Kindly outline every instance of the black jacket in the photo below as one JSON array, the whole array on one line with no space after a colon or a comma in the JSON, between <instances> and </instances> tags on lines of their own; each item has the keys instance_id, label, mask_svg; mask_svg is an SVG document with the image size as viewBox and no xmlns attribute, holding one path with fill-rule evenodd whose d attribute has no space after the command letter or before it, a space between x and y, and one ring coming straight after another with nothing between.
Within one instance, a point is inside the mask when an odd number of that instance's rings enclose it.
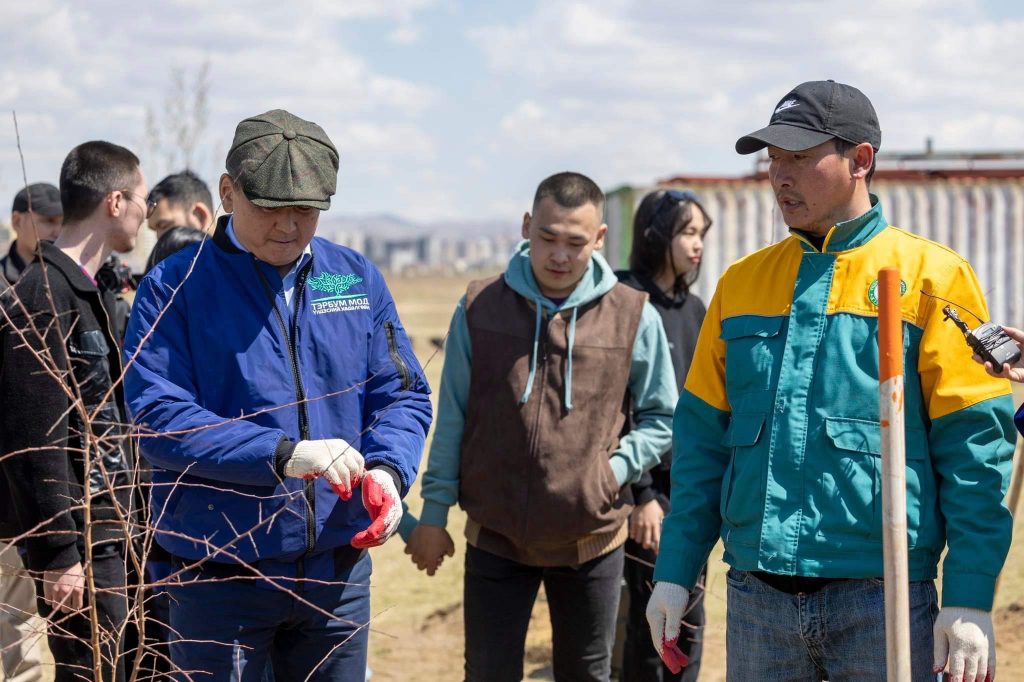
<instances>
[{"instance_id":1,"label":"black jacket","mask_svg":"<svg viewBox=\"0 0 1024 682\"><path fill-rule=\"evenodd\" d=\"M77 263L51 244L42 244L42 259L26 268L15 287L4 296L5 315L0 330L0 483L0 520L0 534L9 537L30 532L26 542L30 565L38 569L63 568L83 559L85 522L82 502L86 483L94 496L92 511L94 545L125 540L115 512L114 496L127 516L131 497L132 455L123 412L123 395L119 384L112 392L113 379L121 375L120 351L109 324L109 312L114 304L112 293L101 293ZM89 471L85 469L86 429L81 409L71 408L69 394L80 396L85 414L92 414Z\"/></svg>"},{"instance_id":2,"label":"black jacket","mask_svg":"<svg viewBox=\"0 0 1024 682\"><path fill-rule=\"evenodd\" d=\"M682 389L688 372L706 309L700 298L691 293L685 293L676 298L670 297L648 278L629 271L621 271L616 273L622 282L634 288L648 293L652 304L661 316L668 340L678 389ZM633 485L633 493L637 507L653 499L657 499L667 514L670 507L670 470L672 454L671 449L662 455L661 462L641 477L640 481Z\"/></svg>"},{"instance_id":3,"label":"black jacket","mask_svg":"<svg viewBox=\"0 0 1024 682\"><path fill-rule=\"evenodd\" d=\"M18 280L26 265L16 249L17 240L13 240L10 245L9 250L7 255L0 259L0 274L3 278L0 282L0 289L4 288L6 284L13 284Z\"/></svg>"}]
</instances>

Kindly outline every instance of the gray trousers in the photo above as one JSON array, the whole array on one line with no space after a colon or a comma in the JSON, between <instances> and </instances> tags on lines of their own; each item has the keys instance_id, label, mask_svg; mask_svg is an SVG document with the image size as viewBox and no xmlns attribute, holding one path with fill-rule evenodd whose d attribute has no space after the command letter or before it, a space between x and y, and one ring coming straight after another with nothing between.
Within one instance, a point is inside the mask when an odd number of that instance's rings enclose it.
<instances>
[{"instance_id":1,"label":"gray trousers","mask_svg":"<svg viewBox=\"0 0 1024 682\"><path fill-rule=\"evenodd\" d=\"M42 659L47 646L45 621L38 615L36 604L36 593L33 580L28 576L21 558L14 546L0 543L0 679L12 682L37 682L43 679Z\"/></svg>"}]
</instances>

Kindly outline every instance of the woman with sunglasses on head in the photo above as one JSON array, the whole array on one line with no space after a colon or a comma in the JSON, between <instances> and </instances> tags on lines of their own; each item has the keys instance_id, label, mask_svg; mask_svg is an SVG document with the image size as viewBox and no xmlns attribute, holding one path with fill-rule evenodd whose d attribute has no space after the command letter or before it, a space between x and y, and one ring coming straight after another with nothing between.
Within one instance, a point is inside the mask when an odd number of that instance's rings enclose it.
<instances>
[{"instance_id":1,"label":"woman with sunglasses on head","mask_svg":"<svg viewBox=\"0 0 1024 682\"><path fill-rule=\"evenodd\" d=\"M688 289L696 281L703 252L703 238L712 222L694 193L674 190L649 193L638 206L634 219L630 269L618 273L620 281L650 294L650 301L661 316L669 342L678 389L682 389L705 313L704 303ZM632 486L636 506L630 517L624 572L630 595L621 677L622 682L696 681L699 672L704 620L703 578L699 579L678 647L689 659L689 664L677 674L665 667L651 642L645 612L653 581L653 566L659 547L662 520L669 510L671 449L663 454L661 462Z\"/></svg>"}]
</instances>

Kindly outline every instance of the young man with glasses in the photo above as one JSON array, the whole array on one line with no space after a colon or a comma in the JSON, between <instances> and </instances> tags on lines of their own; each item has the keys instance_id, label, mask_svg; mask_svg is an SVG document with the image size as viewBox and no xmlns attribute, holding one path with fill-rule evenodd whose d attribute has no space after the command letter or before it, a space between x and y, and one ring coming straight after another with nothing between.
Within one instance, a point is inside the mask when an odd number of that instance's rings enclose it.
<instances>
[{"instance_id":1,"label":"young man with glasses","mask_svg":"<svg viewBox=\"0 0 1024 682\"><path fill-rule=\"evenodd\" d=\"M0 373L0 467L9 487L18 535L25 535L28 568L36 577L38 611L48 620L50 648L56 662L56 681L78 679L94 668L90 609L98 616L103 679L123 679L124 667L120 659L120 633L127 615L125 588L125 520L131 521L132 462L123 409L119 344L110 327L114 295L97 287L95 275L112 251L130 252L145 214L146 183L136 156L124 147L95 140L75 147L63 162L59 183L65 225L54 244L41 243L39 259L28 267L4 303ZM89 553L96 590L90 594L84 587Z\"/></svg>"},{"instance_id":2,"label":"young man with glasses","mask_svg":"<svg viewBox=\"0 0 1024 682\"><path fill-rule=\"evenodd\" d=\"M18 547L0 543L0 659L3 671L12 682L34 682L41 679L43 674L41 656L43 628L35 604L35 588L31 577L27 575ZM11 213L11 226L15 236L7 255L0 259L0 294L17 281L26 267L35 259L38 243L45 241L52 241L59 235L63 212L58 188L48 183L35 183L21 189L14 198ZM0 536L6 535L6 527L16 528L11 496L5 478L0 474Z\"/></svg>"}]
</instances>

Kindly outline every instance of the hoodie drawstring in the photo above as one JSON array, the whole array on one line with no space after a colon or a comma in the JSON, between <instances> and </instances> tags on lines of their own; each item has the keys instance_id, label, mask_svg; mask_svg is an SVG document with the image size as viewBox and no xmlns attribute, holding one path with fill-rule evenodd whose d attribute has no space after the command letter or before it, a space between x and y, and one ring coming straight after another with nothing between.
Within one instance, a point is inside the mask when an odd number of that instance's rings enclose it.
<instances>
[{"instance_id":1,"label":"hoodie drawstring","mask_svg":"<svg viewBox=\"0 0 1024 682\"><path fill-rule=\"evenodd\" d=\"M568 332L567 361L565 380L564 401L565 409L570 412L573 408L572 399L573 356L578 308L573 306ZM535 332L529 372L525 388L520 400L520 404L525 404L528 400L533 388L536 372L542 316L542 303L540 299L535 299L536 313Z\"/></svg>"},{"instance_id":2,"label":"hoodie drawstring","mask_svg":"<svg viewBox=\"0 0 1024 682\"><path fill-rule=\"evenodd\" d=\"M565 395L564 399L566 411L570 411L573 409L572 398L573 357L573 352L575 336L577 315L578 307L573 307L568 333L567 356L567 364L566 373L564 381L565 385Z\"/></svg>"},{"instance_id":3,"label":"hoodie drawstring","mask_svg":"<svg viewBox=\"0 0 1024 682\"><path fill-rule=\"evenodd\" d=\"M521 397L520 404L526 404L532 391L536 373L537 359L539 344L539 340L542 318L542 301L538 298L534 300L536 308L535 332L529 372L525 389Z\"/></svg>"}]
</instances>

